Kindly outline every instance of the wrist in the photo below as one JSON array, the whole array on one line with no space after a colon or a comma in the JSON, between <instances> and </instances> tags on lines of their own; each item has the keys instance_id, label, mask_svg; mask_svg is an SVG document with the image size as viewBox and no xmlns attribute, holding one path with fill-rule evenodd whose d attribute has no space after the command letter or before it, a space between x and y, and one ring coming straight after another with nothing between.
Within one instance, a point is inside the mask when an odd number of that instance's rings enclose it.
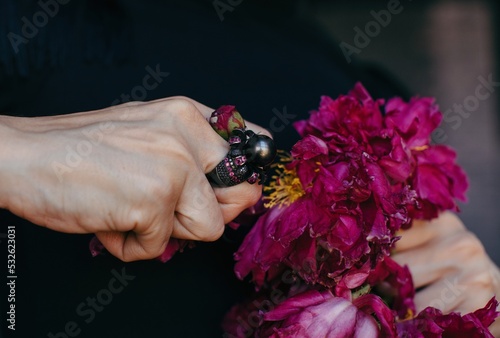
<instances>
[{"instance_id":1,"label":"wrist","mask_svg":"<svg viewBox=\"0 0 500 338\"><path fill-rule=\"evenodd\" d=\"M31 193L27 189L29 182L29 168L34 160L34 151L36 146L29 141L29 133L23 130L22 126L28 122L28 118L0 116L0 140L1 144L0 151L0 208L11 209L11 205L22 203L23 197Z\"/></svg>"}]
</instances>

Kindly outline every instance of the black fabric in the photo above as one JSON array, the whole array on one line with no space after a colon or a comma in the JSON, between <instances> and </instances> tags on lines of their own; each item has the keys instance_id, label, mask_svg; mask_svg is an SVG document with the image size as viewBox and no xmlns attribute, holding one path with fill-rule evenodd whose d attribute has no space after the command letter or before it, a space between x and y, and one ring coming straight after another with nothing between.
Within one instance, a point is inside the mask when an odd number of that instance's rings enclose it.
<instances>
[{"instance_id":1,"label":"black fabric","mask_svg":"<svg viewBox=\"0 0 500 338\"><path fill-rule=\"evenodd\" d=\"M82 27L95 27L94 18L104 29L95 37L96 57L88 58L69 51L59 63L51 63L48 57L42 67L28 67L26 72L2 70L0 81L0 112L18 116L54 115L101 108L123 101L122 94L130 95L136 86L141 86L148 67L170 73L155 89L147 92L146 100L176 95L188 96L213 107L223 104L235 104L246 118L272 130L280 148L289 149L298 138L291 122L308 117L308 111L317 107L319 96L325 94L335 96L348 91L356 81L362 81L376 97L387 97L402 92L388 81L358 64L347 65L335 44L312 26L298 20L294 2L279 2L273 5L247 1L224 13L224 22L220 19L211 1L147 1L113 1L120 12L117 19L110 21L93 10L85 12ZM16 337L61 337L68 322L74 321L80 331L77 337L221 337L220 323L224 313L253 288L248 281L240 282L234 276L232 254L243 234L228 230L223 238L214 243L202 243L175 256L170 262L163 264L156 261L124 263L108 255L92 258L87 247L91 235L73 235L58 233L31 224L5 211L0 211L0 232L6 233L7 226L15 224L17 233ZM108 287L108 283L114 276L112 269L121 274L123 267L127 275L135 276L92 320L89 312L82 316L77 313L78 306ZM131 35L116 45L103 43L121 24ZM47 30L74 13L69 4L47 24ZM84 43L70 35L55 45L66 50ZM24 47L36 55L36 37ZM284 123L274 119L285 113L294 117ZM5 302L4 289L0 298ZM5 314L5 304L0 311Z\"/></svg>"}]
</instances>

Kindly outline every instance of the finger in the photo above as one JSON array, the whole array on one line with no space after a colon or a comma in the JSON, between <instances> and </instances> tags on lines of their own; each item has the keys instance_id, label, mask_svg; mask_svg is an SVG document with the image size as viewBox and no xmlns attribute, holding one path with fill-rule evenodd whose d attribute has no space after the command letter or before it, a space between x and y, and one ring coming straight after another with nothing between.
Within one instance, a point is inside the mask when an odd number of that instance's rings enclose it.
<instances>
[{"instance_id":1,"label":"finger","mask_svg":"<svg viewBox=\"0 0 500 338\"><path fill-rule=\"evenodd\" d=\"M485 261L485 257L484 248L475 235L465 230L441 237L436 237L427 243L411 250L403 251L393 255L392 258L401 265L408 265L414 279L414 283L417 288L427 285L453 272L470 269L474 269L477 265Z\"/></svg>"},{"instance_id":2,"label":"finger","mask_svg":"<svg viewBox=\"0 0 500 338\"><path fill-rule=\"evenodd\" d=\"M238 216L241 212L257 203L261 197L262 193L262 185L254 184L252 185L247 182L242 183L233 187L221 188L214 188L215 195L222 211L224 222L226 224L230 222Z\"/></svg>"},{"instance_id":3,"label":"finger","mask_svg":"<svg viewBox=\"0 0 500 338\"><path fill-rule=\"evenodd\" d=\"M394 252L399 252L408 250L425 245L430 241L436 238L450 235L457 231L463 230L464 228L463 224L457 216L450 212L444 212L437 218L430 221L414 220L411 228L400 232L401 239L396 244Z\"/></svg>"},{"instance_id":4,"label":"finger","mask_svg":"<svg viewBox=\"0 0 500 338\"><path fill-rule=\"evenodd\" d=\"M455 309L451 309L451 311L461 312L462 314L466 314L472 312L476 310L484 307L488 302L495 294L494 292L478 292L474 289L474 297L466 297Z\"/></svg>"},{"instance_id":5,"label":"finger","mask_svg":"<svg viewBox=\"0 0 500 338\"><path fill-rule=\"evenodd\" d=\"M258 185L251 185L246 182L244 182L234 187L214 188L215 193L217 200L219 203L223 218L223 223L228 223L238 216L242 211L256 203L260 199L262 192L262 186ZM171 98L174 99L178 99L187 100L193 104L196 108L205 118L209 118L215 109L206 106L192 99L184 97ZM247 128L258 134L263 134L272 137L270 133L266 129L247 121L245 121ZM219 156L215 162L211 161L211 165L207 166L205 173L212 171L217 164L226 156L228 150L227 148L227 144L225 141L224 153L220 153ZM175 236L189 236L185 232L177 234L177 230ZM198 145L201 147L211 144L205 140L202 144ZM181 225L180 227L176 227L176 229L183 229ZM221 141L222 139L218 135L217 136ZM203 153L208 153L208 149ZM203 140L203 138L198 139Z\"/></svg>"},{"instance_id":6,"label":"finger","mask_svg":"<svg viewBox=\"0 0 500 338\"><path fill-rule=\"evenodd\" d=\"M412 275L415 288L420 288L435 282L439 280L442 276L459 271L461 269L460 265L448 261L440 262L438 257L427 252L429 251L424 249L422 250L415 250L391 256L398 264L408 266ZM422 254L428 254L424 257L416 257ZM435 256L430 258L429 256Z\"/></svg>"},{"instance_id":7,"label":"finger","mask_svg":"<svg viewBox=\"0 0 500 338\"><path fill-rule=\"evenodd\" d=\"M108 251L113 255L123 261L127 262L139 260L144 260L156 258L162 254L166 247L168 240L164 235L158 234L153 231L148 233L122 232L102 232L96 233L97 237Z\"/></svg>"},{"instance_id":8,"label":"finger","mask_svg":"<svg viewBox=\"0 0 500 338\"><path fill-rule=\"evenodd\" d=\"M453 311L464 301L466 293L464 292L468 288L458 283L458 277L451 276L437 282L416 293L414 300L417 312L417 313L429 306L434 307L446 313Z\"/></svg>"},{"instance_id":9,"label":"finger","mask_svg":"<svg viewBox=\"0 0 500 338\"><path fill-rule=\"evenodd\" d=\"M222 234L224 230L224 221L220 207L213 190L205 176L201 171L197 173L189 176L186 182L176 206L175 213L174 227L172 236L179 239L206 241L213 241L219 238Z\"/></svg>"},{"instance_id":10,"label":"finger","mask_svg":"<svg viewBox=\"0 0 500 338\"><path fill-rule=\"evenodd\" d=\"M453 311L462 312L463 314L471 312L484 306L494 295L494 289L489 272L490 267L488 260L483 260L468 265L460 271L446 275L438 281L428 286L416 294L415 301L418 311L428 306L434 306L446 313ZM469 296L473 294L473 297Z\"/></svg>"}]
</instances>

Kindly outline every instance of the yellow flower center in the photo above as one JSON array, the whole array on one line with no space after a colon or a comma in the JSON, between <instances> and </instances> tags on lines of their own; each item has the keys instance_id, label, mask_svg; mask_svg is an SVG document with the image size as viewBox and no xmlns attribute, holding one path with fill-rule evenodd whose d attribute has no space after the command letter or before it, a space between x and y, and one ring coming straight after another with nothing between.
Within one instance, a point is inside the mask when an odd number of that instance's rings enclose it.
<instances>
[{"instance_id":1,"label":"yellow flower center","mask_svg":"<svg viewBox=\"0 0 500 338\"><path fill-rule=\"evenodd\" d=\"M272 176L271 183L263 189L266 194L263 199L268 202L263 205L267 208L287 206L288 206L305 194L300 181L297 175L295 168L291 169L288 169L285 164L292 161L290 155L280 150L278 153L279 160L274 164L271 167L276 169L276 174Z\"/></svg>"},{"instance_id":2,"label":"yellow flower center","mask_svg":"<svg viewBox=\"0 0 500 338\"><path fill-rule=\"evenodd\" d=\"M423 151L429 148L429 146L427 145L423 145L425 146L419 146L412 148L412 150L419 151Z\"/></svg>"}]
</instances>

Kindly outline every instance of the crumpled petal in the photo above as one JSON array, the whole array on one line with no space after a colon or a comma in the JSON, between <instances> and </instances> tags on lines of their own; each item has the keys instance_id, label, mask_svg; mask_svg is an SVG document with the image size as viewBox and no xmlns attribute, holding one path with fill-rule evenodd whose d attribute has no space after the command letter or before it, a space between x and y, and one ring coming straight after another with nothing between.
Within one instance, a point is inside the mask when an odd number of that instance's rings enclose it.
<instances>
[{"instance_id":1,"label":"crumpled petal","mask_svg":"<svg viewBox=\"0 0 500 338\"><path fill-rule=\"evenodd\" d=\"M484 337L491 338L495 338L488 329L500 313L496 310L498 306L498 301L493 297L483 308L462 316L458 313L454 312L447 314L443 314L440 310L430 307L428 307L421 312L413 319L401 322L397 324L397 329L399 334L410 338L431 337L429 338L440 337L457 337L480 338Z\"/></svg>"},{"instance_id":2,"label":"crumpled petal","mask_svg":"<svg viewBox=\"0 0 500 338\"><path fill-rule=\"evenodd\" d=\"M191 248L195 245L193 241L181 240L173 238L170 238L168 243L163 253L159 257L155 258L163 263L169 261L173 257L176 252L182 252L187 245ZM89 249L93 257L106 253L107 250L95 235L91 240L89 244Z\"/></svg>"},{"instance_id":3,"label":"crumpled petal","mask_svg":"<svg viewBox=\"0 0 500 338\"><path fill-rule=\"evenodd\" d=\"M315 290L311 290L290 298L277 306L271 311L264 314L263 319L267 322L276 322L272 329L274 332L270 337L341 337L378 337L378 328L377 324L373 318L361 311L349 301L343 298L335 297L329 292L320 292Z\"/></svg>"},{"instance_id":4,"label":"crumpled petal","mask_svg":"<svg viewBox=\"0 0 500 338\"><path fill-rule=\"evenodd\" d=\"M400 135L405 139L408 148L413 148L421 146L425 146L430 144L431 133L438 127L442 119L442 115L432 98L413 98L407 103L400 98L393 98L387 102L385 107L386 111L386 122L388 127L398 130Z\"/></svg>"}]
</instances>

